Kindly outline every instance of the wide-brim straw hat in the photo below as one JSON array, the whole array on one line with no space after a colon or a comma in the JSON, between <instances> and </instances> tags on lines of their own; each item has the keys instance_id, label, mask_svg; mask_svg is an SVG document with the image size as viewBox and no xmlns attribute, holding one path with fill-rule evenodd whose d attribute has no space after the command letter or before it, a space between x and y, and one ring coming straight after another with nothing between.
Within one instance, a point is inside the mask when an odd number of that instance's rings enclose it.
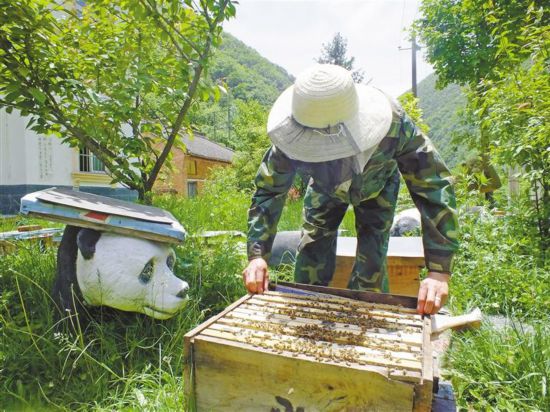
<instances>
[{"instance_id":1,"label":"wide-brim straw hat","mask_svg":"<svg viewBox=\"0 0 550 412\"><path fill-rule=\"evenodd\" d=\"M354 83L350 72L342 67L328 64L317 64L299 75L293 85L285 90L275 102L269 114L267 126L268 134L274 145L291 158L307 162L319 162L335 160L356 155L363 152L372 152L389 131L392 119L391 105L386 95L374 87Z\"/></svg>"}]
</instances>

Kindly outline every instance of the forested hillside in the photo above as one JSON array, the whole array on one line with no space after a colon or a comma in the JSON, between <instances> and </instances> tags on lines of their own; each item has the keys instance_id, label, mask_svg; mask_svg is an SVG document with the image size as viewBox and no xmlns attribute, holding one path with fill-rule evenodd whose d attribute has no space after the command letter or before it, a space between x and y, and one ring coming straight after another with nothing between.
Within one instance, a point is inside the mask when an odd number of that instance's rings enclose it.
<instances>
[{"instance_id":1,"label":"forested hillside","mask_svg":"<svg viewBox=\"0 0 550 412\"><path fill-rule=\"evenodd\" d=\"M275 100L281 91L292 84L293 78L281 67L276 65L260 55L256 50L248 46L228 33L223 33L223 42L220 47L215 53L210 72L211 76L214 80L224 79L233 97L244 100L256 100L266 106L270 106Z\"/></svg>"},{"instance_id":2,"label":"forested hillside","mask_svg":"<svg viewBox=\"0 0 550 412\"><path fill-rule=\"evenodd\" d=\"M238 136L234 136L234 120L238 115L236 100L246 102L254 100L268 110L282 90L292 84L293 78L286 70L263 57L255 50L228 33L224 33L222 44L216 52L210 70L210 76L215 81L223 80L228 87L228 94L217 103L202 104L195 116L195 124L209 137L233 148L238 148ZM449 166L453 167L466 158L469 151L466 144L461 145L458 136L468 133L475 133L474 128L465 126L459 115L460 110L465 107L466 99L458 85L450 85L439 91L435 86L437 78L435 74L431 74L418 84L419 105L422 110L424 119L430 128L429 135Z\"/></svg>"},{"instance_id":3,"label":"forested hillside","mask_svg":"<svg viewBox=\"0 0 550 412\"><path fill-rule=\"evenodd\" d=\"M235 129L235 121L243 107L242 103L256 101L267 111L280 93L293 82L293 77L281 67L263 57L255 50L228 33L224 33L222 44L215 53L209 73L212 80L218 82L223 81L227 87L228 94L222 97L218 103L210 102L199 104L193 114L193 122L196 128L209 137L233 149L239 150L241 141ZM466 99L459 86L451 85L439 91L435 86L437 77L432 73L418 84L419 105L422 110L424 119L430 128L429 135L451 169L465 159L469 151L466 144L460 144L460 136L466 133L476 133L474 128L465 126L459 115L460 110L465 107Z\"/></svg>"},{"instance_id":4,"label":"forested hillside","mask_svg":"<svg viewBox=\"0 0 550 412\"><path fill-rule=\"evenodd\" d=\"M436 89L436 82L437 78L436 74L431 74L418 84L418 89L419 105L423 113L423 118L430 128L429 135L437 148L447 163L451 168L458 164L467 157L469 150L466 144L461 144L459 136L469 133L475 133L475 129L464 124L464 120L460 119L459 112L466 106L466 98L458 85L450 85L441 90Z\"/></svg>"},{"instance_id":5,"label":"forested hillside","mask_svg":"<svg viewBox=\"0 0 550 412\"><path fill-rule=\"evenodd\" d=\"M245 137L239 134L235 127L242 123L244 118L250 115L246 113L249 109L255 112L262 111L266 112L282 91L293 83L293 78L281 67L271 62L262 56L254 49L248 46L228 33L222 33L223 41L220 47L215 51L209 71L210 81L225 84L227 94L222 95L219 101L209 101L196 104L191 113L191 123L193 127L210 139L218 142L234 150L241 150L252 143ZM250 125L253 130L258 125Z\"/></svg>"}]
</instances>

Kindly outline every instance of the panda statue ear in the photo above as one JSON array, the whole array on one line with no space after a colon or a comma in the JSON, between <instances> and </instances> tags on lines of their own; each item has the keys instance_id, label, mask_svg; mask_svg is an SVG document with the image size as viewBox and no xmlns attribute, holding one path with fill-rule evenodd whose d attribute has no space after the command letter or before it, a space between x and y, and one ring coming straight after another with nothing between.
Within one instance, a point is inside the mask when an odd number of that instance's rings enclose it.
<instances>
[{"instance_id":1,"label":"panda statue ear","mask_svg":"<svg viewBox=\"0 0 550 412\"><path fill-rule=\"evenodd\" d=\"M85 260L91 259L95 253L96 244L99 239L102 233L92 229L82 229L78 232L77 239L77 244L80 251Z\"/></svg>"}]
</instances>

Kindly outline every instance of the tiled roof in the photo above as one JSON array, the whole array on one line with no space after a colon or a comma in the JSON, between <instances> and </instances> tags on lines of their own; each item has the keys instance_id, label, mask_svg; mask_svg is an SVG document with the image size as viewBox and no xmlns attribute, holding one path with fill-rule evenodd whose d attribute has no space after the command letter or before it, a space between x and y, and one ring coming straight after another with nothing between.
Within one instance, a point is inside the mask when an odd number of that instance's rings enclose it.
<instances>
[{"instance_id":1,"label":"tiled roof","mask_svg":"<svg viewBox=\"0 0 550 412\"><path fill-rule=\"evenodd\" d=\"M231 162L233 158L234 153L233 151L198 134L194 133L192 139L187 135L182 137L182 140L186 147L186 151L188 154L210 159L218 160L226 162Z\"/></svg>"}]
</instances>

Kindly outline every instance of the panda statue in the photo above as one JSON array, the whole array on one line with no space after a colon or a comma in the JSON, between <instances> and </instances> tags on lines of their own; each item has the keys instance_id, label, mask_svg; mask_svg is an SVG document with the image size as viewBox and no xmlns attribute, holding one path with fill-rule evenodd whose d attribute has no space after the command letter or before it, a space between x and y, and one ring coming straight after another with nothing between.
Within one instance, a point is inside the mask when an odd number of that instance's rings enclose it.
<instances>
[{"instance_id":1,"label":"panda statue","mask_svg":"<svg viewBox=\"0 0 550 412\"><path fill-rule=\"evenodd\" d=\"M169 319L186 305L188 284L174 275L173 270L175 259L174 251L166 244L143 239L125 236L67 225L58 251L57 274L53 288L53 299L62 314L62 318L74 316L85 317L89 307L106 306L124 311L138 312L157 319Z\"/></svg>"}]
</instances>

